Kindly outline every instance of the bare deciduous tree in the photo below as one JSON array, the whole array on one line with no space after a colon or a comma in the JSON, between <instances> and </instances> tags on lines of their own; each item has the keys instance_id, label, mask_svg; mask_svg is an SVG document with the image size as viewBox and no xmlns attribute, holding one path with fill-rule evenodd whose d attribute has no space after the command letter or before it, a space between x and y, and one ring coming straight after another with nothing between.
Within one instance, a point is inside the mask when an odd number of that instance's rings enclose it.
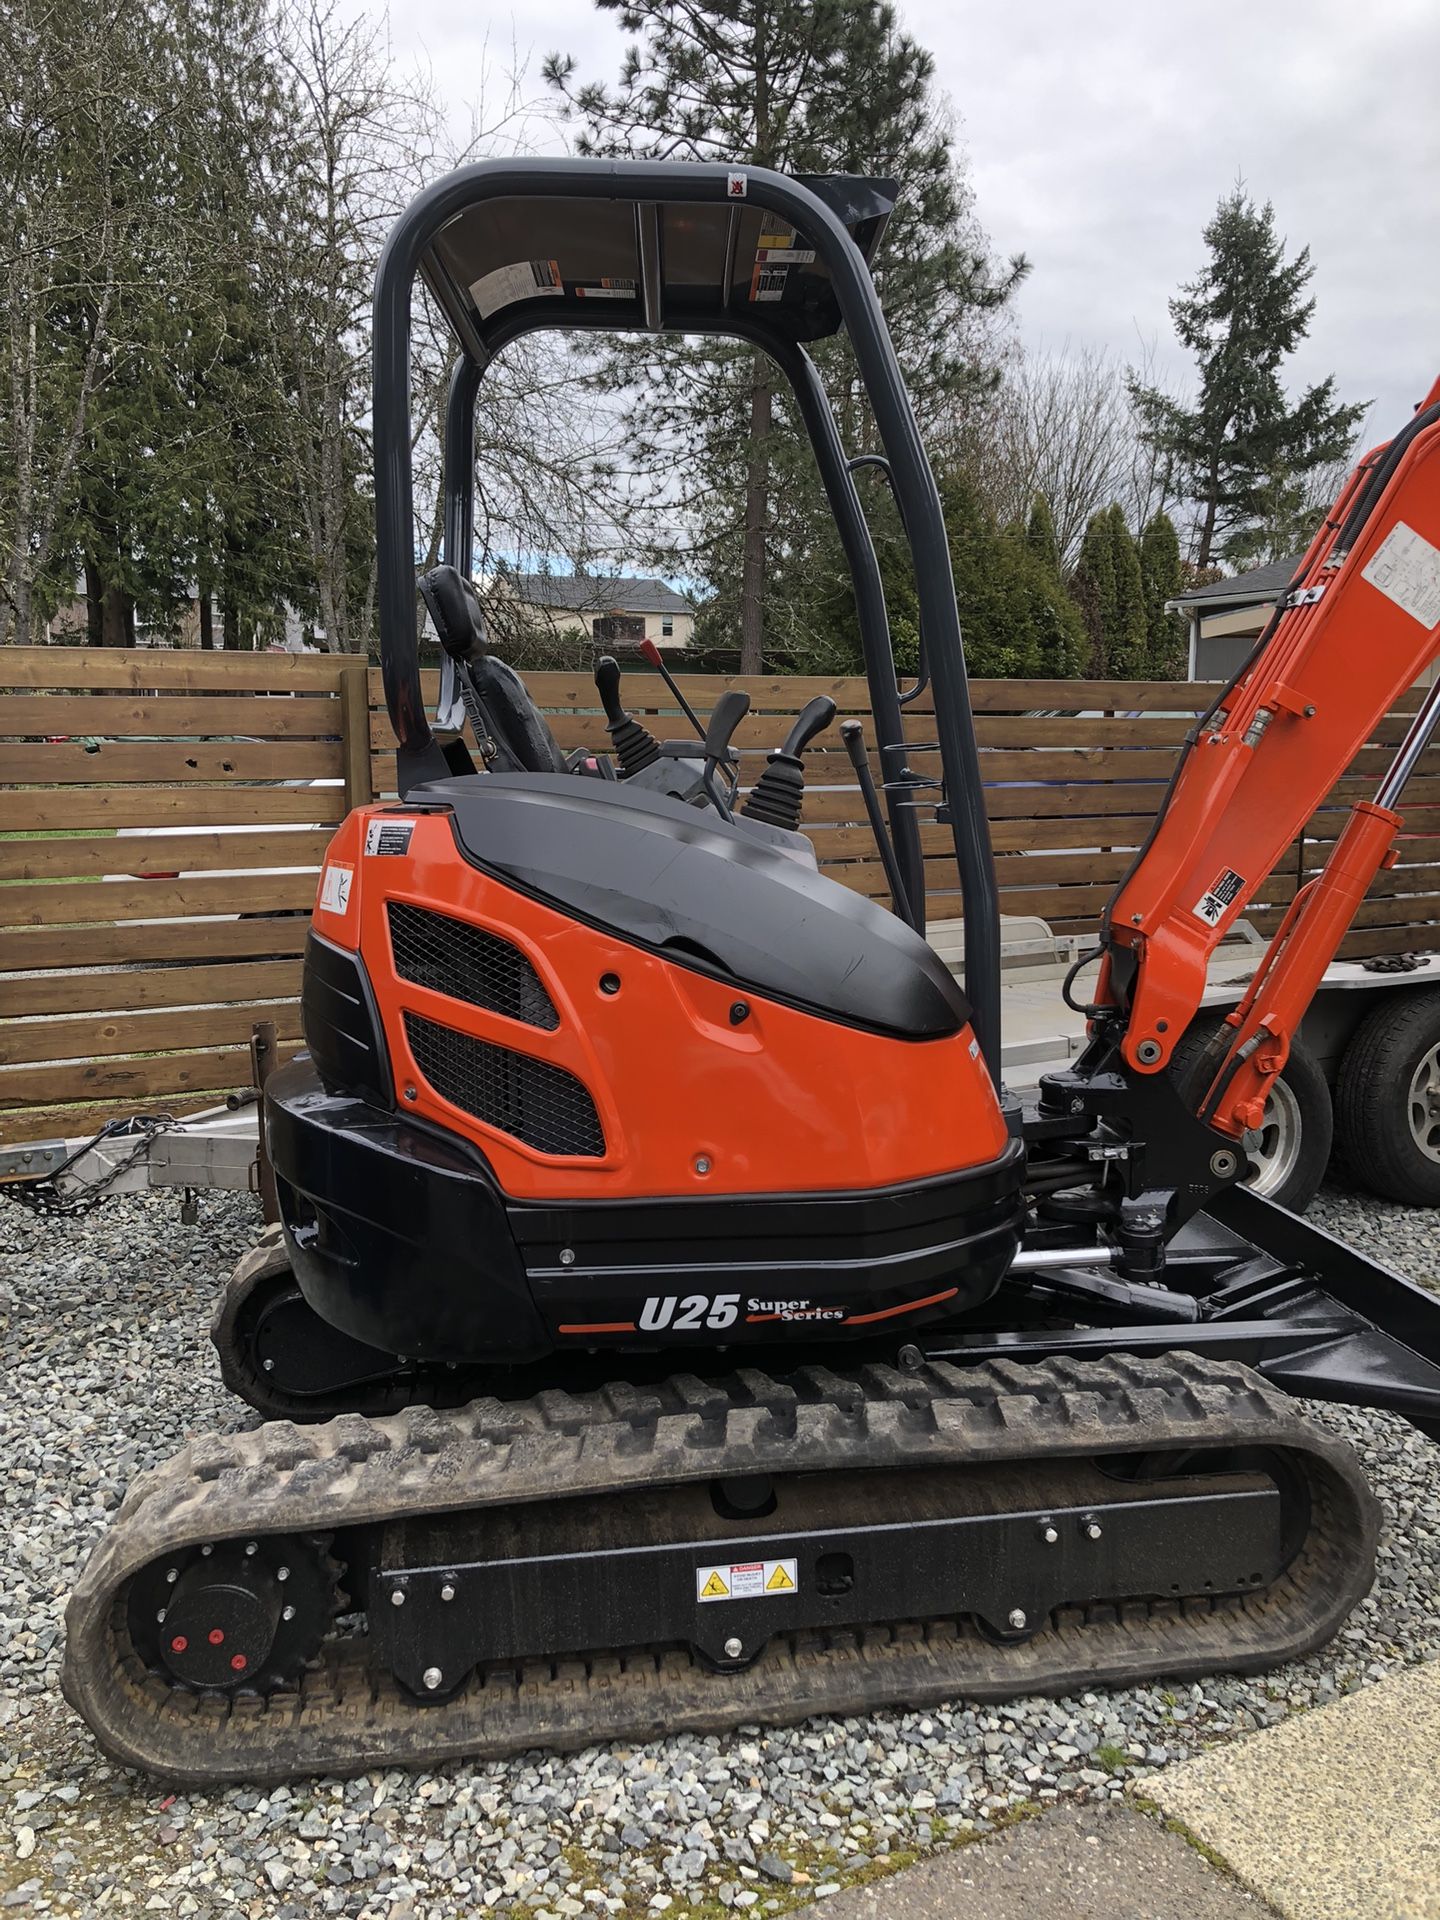
<instances>
[{"instance_id":1,"label":"bare deciduous tree","mask_svg":"<svg viewBox=\"0 0 1440 1920\"><path fill-rule=\"evenodd\" d=\"M1001 382L988 406L972 408L963 420L953 423L947 452L969 473L999 523L1024 522L1037 493L1045 496L1054 519L1058 548L1065 565L1073 563L1088 522L1095 512L1118 502L1130 527L1137 530L1174 501L1167 463L1138 435L1127 382L1140 377L1153 384L1153 346L1142 353L1143 374L1124 367L1105 350L1066 346L1057 351L1028 353L1016 345L1009 352Z\"/></svg>"}]
</instances>

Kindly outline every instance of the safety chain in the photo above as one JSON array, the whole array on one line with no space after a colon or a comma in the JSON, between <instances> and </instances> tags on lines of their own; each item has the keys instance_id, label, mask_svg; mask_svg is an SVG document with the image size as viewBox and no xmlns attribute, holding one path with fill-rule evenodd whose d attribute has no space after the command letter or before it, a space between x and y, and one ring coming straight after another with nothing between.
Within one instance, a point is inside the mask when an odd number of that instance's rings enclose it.
<instances>
[{"instance_id":1,"label":"safety chain","mask_svg":"<svg viewBox=\"0 0 1440 1920\"><path fill-rule=\"evenodd\" d=\"M82 1216L96 1209L113 1183L148 1151L152 1141L178 1124L177 1116L139 1114L109 1122L54 1169L33 1178L0 1180L0 1197L8 1197L17 1204L43 1217L56 1218ZM112 1166L103 1178L79 1188L73 1196L61 1193L58 1181L84 1157L107 1139L138 1135L135 1148Z\"/></svg>"},{"instance_id":2,"label":"safety chain","mask_svg":"<svg viewBox=\"0 0 1440 1920\"><path fill-rule=\"evenodd\" d=\"M1361 962L1364 970L1379 974L1402 974L1419 970L1424 965L1426 956L1419 952L1406 951L1385 955L1371 956Z\"/></svg>"}]
</instances>

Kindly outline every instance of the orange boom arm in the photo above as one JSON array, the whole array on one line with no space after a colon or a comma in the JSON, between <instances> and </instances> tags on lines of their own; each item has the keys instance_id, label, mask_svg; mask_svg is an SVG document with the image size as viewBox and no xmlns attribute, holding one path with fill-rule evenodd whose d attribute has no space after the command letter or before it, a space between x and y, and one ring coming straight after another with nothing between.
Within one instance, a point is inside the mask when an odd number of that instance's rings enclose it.
<instances>
[{"instance_id":1,"label":"orange boom arm","mask_svg":"<svg viewBox=\"0 0 1440 1920\"><path fill-rule=\"evenodd\" d=\"M1126 1015L1121 1054L1137 1073L1161 1073L1202 1001L1209 956L1387 711L1440 649L1440 384L1439 380L1406 429L1366 457L1344 488L1245 668L1191 735L1153 834L1109 906L1100 999ZM1241 1005L1229 1017L1234 1039L1204 1102L1203 1117L1232 1138L1258 1123L1270 1083L1285 1065L1293 1034L1372 880L1392 860L1399 793L1440 719L1440 690L1431 690L1373 801L1358 801L1323 870L1292 902Z\"/></svg>"}]
</instances>

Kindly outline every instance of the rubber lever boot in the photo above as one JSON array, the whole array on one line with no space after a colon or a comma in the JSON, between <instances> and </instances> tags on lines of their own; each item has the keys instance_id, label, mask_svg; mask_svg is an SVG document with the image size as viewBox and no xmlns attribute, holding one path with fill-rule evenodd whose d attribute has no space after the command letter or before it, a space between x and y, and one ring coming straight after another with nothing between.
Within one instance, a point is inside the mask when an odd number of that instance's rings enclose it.
<instances>
[{"instance_id":1,"label":"rubber lever boot","mask_svg":"<svg viewBox=\"0 0 1440 1920\"><path fill-rule=\"evenodd\" d=\"M804 795L803 753L813 739L833 722L837 709L835 701L827 696L816 696L804 706L781 747L769 754L766 766L741 811L744 816L778 828L794 831L799 829Z\"/></svg>"},{"instance_id":2,"label":"rubber lever boot","mask_svg":"<svg viewBox=\"0 0 1440 1920\"><path fill-rule=\"evenodd\" d=\"M620 778L627 780L660 758L659 745L648 729L628 715L619 702L621 670L617 661L609 655L600 658L595 667L594 680L605 713L606 725L619 765Z\"/></svg>"}]
</instances>

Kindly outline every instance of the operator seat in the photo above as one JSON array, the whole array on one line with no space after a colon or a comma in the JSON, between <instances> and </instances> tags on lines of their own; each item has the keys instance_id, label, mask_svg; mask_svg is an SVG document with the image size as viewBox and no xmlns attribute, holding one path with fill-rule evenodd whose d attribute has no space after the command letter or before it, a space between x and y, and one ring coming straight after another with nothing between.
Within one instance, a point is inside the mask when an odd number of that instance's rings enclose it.
<instances>
[{"instance_id":1,"label":"operator seat","mask_svg":"<svg viewBox=\"0 0 1440 1920\"><path fill-rule=\"evenodd\" d=\"M485 616L474 584L451 565L438 565L420 577L419 590L443 648L457 664L457 672L467 674L499 751L497 770L542 773L567 773L566 761L548 725L515 670L488 652Z\"/></svg>"}]
</instances>

